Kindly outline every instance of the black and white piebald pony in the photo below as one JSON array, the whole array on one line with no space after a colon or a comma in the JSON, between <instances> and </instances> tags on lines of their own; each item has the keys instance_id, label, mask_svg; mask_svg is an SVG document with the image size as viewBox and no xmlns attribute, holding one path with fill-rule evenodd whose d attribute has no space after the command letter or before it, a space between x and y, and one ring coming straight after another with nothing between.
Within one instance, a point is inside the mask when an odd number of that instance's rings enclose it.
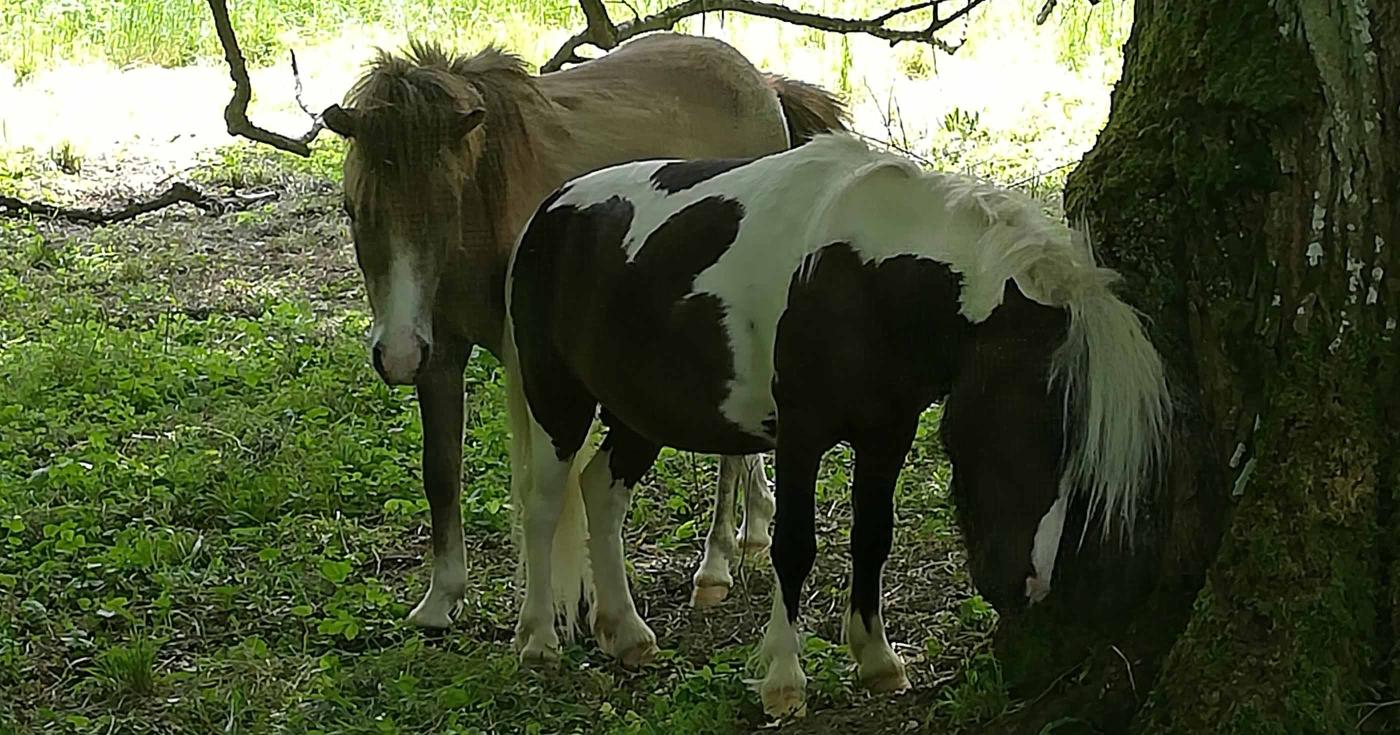
<instances>
[{"instance_id":1,"label":"black and white piebald pony","mask_svg":"<svg viewBox=\"0 0 1400 735\"><path fill-rule=\"evenodd\" d=\"M891 546L894 486L924 408L946 398L942 428L963 526L997 522L972 571L982 592L999 604L1038 599L1049 591L1069 493L1083 493L1105 527L1131 527L1137 502L1157 464L1170 411L1163 368L1134 311L1110 291L1116 273L1096 266L1086 239L1049 220L1026 197L960 176L924 172L910 161L872 150L849 135L827 135L795 150L756 159L639 162L601 170L569 182L542 202L516 248L507 280L507 365L512 386L513 484L523 511L527 588L516 639L525 660L557 656L550 574L551 545L564 503L565 476L598 411L609 431L581 482L595 587L594 630L605 650L622 658L654 640L627 593L620 531L633 488L664 446L728 455L776 449L777 515L771 554L778 584L760 652L769 664L759 692L770 714L790 713L803 705L805 684L796 625L802 586L815 561L814 486L822 454L842 440L854 448L852 575L845 635L865 686L882 691L907 687L904 665L887 642L880 611L880 575Z\"/></svg>"}]
</instances>

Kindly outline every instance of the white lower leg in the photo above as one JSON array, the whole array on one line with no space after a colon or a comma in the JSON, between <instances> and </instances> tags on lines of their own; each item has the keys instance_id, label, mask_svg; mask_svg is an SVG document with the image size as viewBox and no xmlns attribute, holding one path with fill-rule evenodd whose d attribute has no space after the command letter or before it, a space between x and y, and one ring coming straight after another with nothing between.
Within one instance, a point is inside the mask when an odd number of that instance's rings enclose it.
<instances>
[{"instance_id":1,"label":"white lower leg","mask_svg":"<svg viewBox=\"0 0 1400 735\"><path fill-rule=\"evenodd\" d=\"M444 553L434 555L429 589L418 605L410 613L407 620L414 625L430 628L445 628L450 626L453 614L463 597L466 586L465 552L462 530L459 521L450 528L434 530L434 534L442 533L446 536Z\"/></svg>"},{"instance_id":2,"label":"white lower leg","mask_svg":"<svg viewBox=\"0 0 1400 735\"><path fill-rule=\"evenodd\" d=\"M765 468L762 455L754 454L742 458L743 470L738 480L744 495L744 519L739 531L740 545L749 553L759 553L767 550L771 545L771 538L769 529L775 513L775 499Z\"/></svg>"},{"instance_id":3,"label":"white lower leg","mask_svg":"<svg viewBox=\"0 0 1400 735\"><path fill-rule=\"evenodd\" d=\"M609 452L601 451L591 460L582 477L582 487L589 528L589 553L592 561L595 592L594 633L602 650L628 666L638 666L651 660L657 652L655 635L638 614L631 595L625 568L625 560L621 534L630 501L631 491L623 482L614 480L609 465Z\"/></svg>"},{"instance_id":4,"label":"white lower leg","mask_svg":"<svg viewBox=\"0 0 1400 735\"><path fill-rule=\"evenodd\" d=\"M527 488L523 505L526 572L526 593L516 631L515 644L523 662L529 663L556 660L559 655L559 639L555 629L551 569L553 540L562 507L564 487L570 463L556 459L553 446L540 428L532 425L531 487Z\"/></svg>"},{"instance_id":5,"label":"white lower leg","mask_svg":"<svg viewBox=\"0 0 1400 735\"><path fill-rule=\"evenodd\" d=\"M787 610L782 598L781 587L775 580L772 609L769 621L765 629L760 651L761 656L767 664L767 671L759 686L759 692L766 714L776 717L795 715L800 716L805 713L805 690L806 678L800 663L801 640L794 624L789 621Z\"/></svg>"},{"instance_id":6,"label":"white lower leg","mask_svg":"<svg viewBox=\"0 0 1400 735\"><path fill-rule=\"evenodd\" d=\"M862 616L852 608L846 612L846 639L852 655L857 664L859 679L869 689L876 692L891 692L905 690L909 685L903 661L892 649L886 638L882 617L878 611L873 615L868 626Z\"/></svg>"},{"instance_id":7,"label":"white lower leg","mask_svg":"<svg viewBox=\"0 0 1400 735\"><path fill-rule=\"evenodd\" d=\"M706 607L718 604L726 598L733 584L733 579L730 572L730 562L736 552L733 518L733 501L740 469L737 458L724 456L720 458L720 465L712 524L706 539L701 564L693 579L692 605L696 607Z\"/></svg>"}]
</instances>

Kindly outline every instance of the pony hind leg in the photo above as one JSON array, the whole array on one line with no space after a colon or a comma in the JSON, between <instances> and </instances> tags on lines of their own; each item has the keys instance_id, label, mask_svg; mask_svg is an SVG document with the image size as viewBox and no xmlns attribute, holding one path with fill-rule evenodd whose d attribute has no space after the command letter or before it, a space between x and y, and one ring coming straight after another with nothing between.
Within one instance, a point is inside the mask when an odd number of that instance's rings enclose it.
<instances>
[{"instance_id":1,"label":"pony hind leg","mask_svg":"<svg viewBox=\"0 0 1400 735\"><path fill-rule=\"evenodd\" d=\"M720 456L719 469L712 523L705 542L704 551L700 566L693 578L692 606L699 608L716 606L726 599L733 584L733 579L730 573L730 561L737 554L733 515L734 497L742 470L741 459L729 456Z\"/></svg>"},{"instance_id":2,"label":"pony hind leg","mask_svg":"<svg viewBox=\"0 0 1400 735\"><path fill-rule=\"evenodd\" d=\"M775 512L775 497L767 475L762 455L755 454L737 458L742 470L739 476L739 484L744 494L744 520L738 532L740 547L746 554L757 555L766 552L771 546L770 526Z\"/></svg>"},{"instance_id":3,"label":"pony hind leg","mask_svg":"<svg viewBox=\"0 0 1400 735\"><path fill-rule=\"evenodd\" d=\"M730 565L741 550L746 555L757 556L767 551L771 544L769 528L775 511L775 502L761 454L739 456L721 455L712 525L706 539L704 553L700 567L693 579L692 605L699 608L715 606L726 599L733 585ZM738 531L738 542L736 546L733 516L733 502L736 491L742 487L745 507L743 524Z\"/></svg>"},{"instance_id":4,"label":"pony hind leg","mask_svg":"<svg viewBox=\"0 0 1400 735\"><path fill-rule=\"evenodd\" d=\"M580 502L569 497L570 475L574 460L586 441L592 423L595 406L580 398L568 408L550 405L549 417L553 430L548 430L535 419L533 403L527 408L517 382L509 386L511 393L512 432L524 433L521 451L512 450L512 494L520 506L526 591L515 633L515 645L523 663L529 665L557 660L559 656L559 638L555 628L556 608L554 570L556 534L561 529L581 528L578 534L565 534L565 544L576 548L562 550L573 554L562 559L576 558L584 554ZM575 610L565 609L566 624L571 626ZM517 454L523 455L523 463L517 464Z\"/></svg>"},{"instance_id":5,"label":"pony hind leg","mask_svg":"<svg viewBox=\"0 0 1400 735\"><path fill-rule=\"evenodd\" d=\"M530 470L531 487L525 497L523 505L523 539L525 550L526 592L515 634L515 647L525 665L546 663L559 659L559 638L555 628L555 605L552 587L552 563L554 536L562 514L565 489L574 453L558 456L544 430L532 422Z\"/></svg>"},{"instance_id":6,"label":"pony hind leg","mask_svg":"<svg viewBox=\"0 0 1400 735\"><path fill-rule=\"evenodd\" d=\"M765 629L759 655L767 662L767 672L757 687L765 710L771 716L801 715L805 710L805 677L800 664L801 641L798 628L802 587L814 564L816 555L814 494L817 474L824 447L800 446L780 440L776 455L777 485L777 507L774 538L770 553L776 580L770 619Z\"/></svg>"},{"instance_id":7,"label":"pony hind leg","mask_svg":"<svg viewBox=\"0 0 1400 735\"><path fill-rule=\"evenodd\" d=\"M858 669L858 675L864 687L875 692L903 691L909 686L904 664L887 641L881 610L881 574L892 545L894 508L893 497L897 478L913 439L913 424L903 436L862 443L856 447L854 481L852 490L853 522L851 537L852 572L849 604L845 624L845 637Z\"/></svg>"},{"instance_id":8,"label":"pony hind leg","mask_svg":"<svg viewBox=\"0 0 1400 735\"><path fill-rule=\"evenodd\" d=\"M599 451L591 460L583 473L582 488L589 529L588 543L596 594L592 629L601 649L630 668L650 662L658 652L655 635L638 613L627 580L622 535L633 489L655 460L660 447L613 421Z\"/></svg>"}]
</instances>

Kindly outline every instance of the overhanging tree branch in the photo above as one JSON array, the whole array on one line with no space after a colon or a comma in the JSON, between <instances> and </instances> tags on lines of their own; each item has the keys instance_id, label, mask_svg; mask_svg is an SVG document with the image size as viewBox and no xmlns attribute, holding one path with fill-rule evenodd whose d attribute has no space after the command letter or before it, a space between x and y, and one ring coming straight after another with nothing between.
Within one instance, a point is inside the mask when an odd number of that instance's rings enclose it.
<instances>
[{"instance_id":1,"label":"overhanging tree branch","mask_svg":"<svg viewBox=\"0 0 1400 735\"><path fill-rule=\"evenodd\" d=\"M570 38L541 68L542 72L558 71L566 64L586 61L576 53L581 46L588 44L607 50L632 37L654 31L671 30L680 20L708 12L725 11L773 19L792 24L840 34L862 33L886 40L892 45L902 42L926 43L951 54L958 47L935 37L937 32L963 17L987 0L966 0L963 6L944 18L937 10L948 0L927 0L899 7L868 19L838 18L791 9L778 4L753 0L685 0L651 15L618 24L612 22L601 0L579 0L589 24L586 29ZM891 20L928 8L934 8L933 18L927 27L920 29L893 28L887 25Z\"/></svg>"},{"instance_id":2,"label":"overhanging tree branch","mask_svg":"<svg viewBox=\"0 0 1400 735\"><path fill-rule=\"evenodd\" d=\"M216 32L220 41L235 89L224 113L227 129L230 135L239 136L303 156L310 156L310 143L316 138L323 126L321 116L310 113L301 99L301 87L299 71L293 54L293 72L296 77L298 104L313 117L312 128L298 138L291 138L254 125L248 118L247 109L252 97L252 87L245 59L238 45L225 0L207 0L213 14Z\"/></svg>"}]
</instances>

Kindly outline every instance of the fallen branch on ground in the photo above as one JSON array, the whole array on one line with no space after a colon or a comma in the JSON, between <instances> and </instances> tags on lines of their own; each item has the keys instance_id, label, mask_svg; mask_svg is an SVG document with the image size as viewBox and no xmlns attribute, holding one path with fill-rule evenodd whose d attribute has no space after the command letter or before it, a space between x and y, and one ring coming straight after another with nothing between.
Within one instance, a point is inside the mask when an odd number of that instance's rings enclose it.
<instances>
[{"instance_id":1,"label":"fallen branch on ground","mask_svg":"<svg viewBox=\"0 0 1400 735\"><path fill-rule=\"evenodd\" d=\"M211 197L183 183L175 183L155 198L130 204L120 209L106 212L94 209L65 207L38 202L28 202L12 197L0 196L0 216L9 217L35 216L64 219L78 223L101 226L118 223L183 202L191 204L207 214L217 214L254 205L275 197L274 193L268 192L252 195L234 195L230 198Z\"/></svg>"},{"instance_id":2,"label":"fallen branch on ground","mask_svg":"<svg viewBox=\"0 0 1400 735\"><path fill-rule=\"evenodd\" d=\"M927 0L899 7L869 19L850 19L833 17L791 9L782 5L754 0L686 0L648 16L617 24L612 22L602 0L579 0L588 22L587 28L569 39L541 68L542 72L558 71L566 64L588 61L576 53L580 46L587 44L605 50L612 49L619 43L646 32L669 30L685 18L709 12L725 11L773 19L792 24L840 34L862 33L889 41L892 46L903 41L925 43L949 53L955 52L958 47L935 37L937 32L963 17L987 0L966 0L964 5L946 17L941 17L939 11L945 0ZM886 25L892 20L931 7L934 12L930 25L921 29L898 29Z\"/></svg>"}]
</instances>

